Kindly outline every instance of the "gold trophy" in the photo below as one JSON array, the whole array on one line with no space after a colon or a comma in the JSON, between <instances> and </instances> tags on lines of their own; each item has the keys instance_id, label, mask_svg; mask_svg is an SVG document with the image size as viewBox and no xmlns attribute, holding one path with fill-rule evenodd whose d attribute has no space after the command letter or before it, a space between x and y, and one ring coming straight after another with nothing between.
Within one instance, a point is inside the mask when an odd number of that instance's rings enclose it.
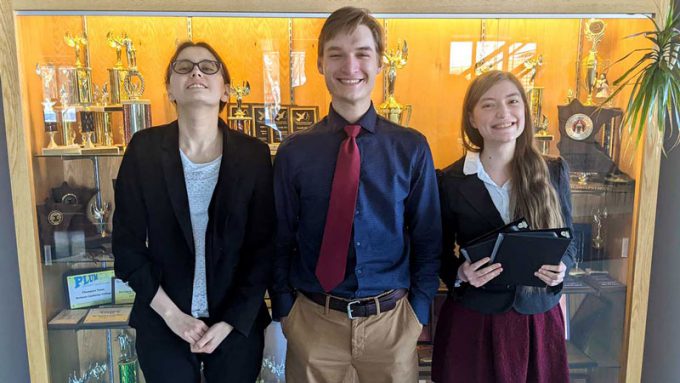
<instances>
[{"instance_id":1,"label":"gold trophy","mask_svg":"<svg viewBox=\"0 0 680 383\"><path fill-rule=\"evenodd\" d=\"M532 123L535 133L534 138L538 144L541 154L548 155L550 148L550 142L554 139L553 135L549 134L548 129L549 125L547 117L542 112L542 104L544 87L533 87L529 93L529 98Z\"/></svg>"},{"instance_id":2,"label":"gold trophy","mask_svg":"<svg viewBox=\"0 0 680 383\"><path fill-rule=\"evenodd\" d=\"M78 98L78 103L81 105L88 105L92 103L93 99L91 68L84 66L81 60L81 47L83 47L86 51L88 42L86 37L82 36L72 36L68 31L64 37L65 43L70 47L74 48L75 52L75 68L68 68L68 70L72 70L75 72L76 86Z\"/></svg>"},{"instance_id":3,"label":"gold trophy","mask_svg":"<svg viewBox=\"0 0 680 383\"><path fill-rule=\"evenodd\" d=\"M129 100L122 101L124 118L124 134L125 144L129 143L132 136L136 132L151 126L151 119L150 100L140 99L145 89L145 84L142 74L138 71L136 63L136 50L134 47L132 39L125 37L122 41L126 49L126 54L128 66L128 70L124 80L124 88Z\"/></svg>"},{"instance_id":4,"label":"gold trophy","mask_svg":"<svg viewBox=\"0 0 680 383\"><path fill-rule=\"evenodd\" d=\"M244 81L241 85L231 86L230 89L236 98L236 109L231 116L228 117L229 129L240 131L249 135L253 135L252 128L252 118L246 114L242 108L242 98L250 94L250 86L248 81Z\"/></svg>"},{"instance_id":5,"label":"gold trophy","mask_svg":"<svg viewBox=\"0 0 680 383\"><path fill-rule=\"evenodd\" d=\"M406 65L408 57L408 49L406 41L403 41L403 45L395 50L387 49L383 56L383 62L387 67L387 94L386 101L379 106L380 112L383 116L393 122L407 127L410 119L412 109L411 105L403 105L396 101L394 95L397 70L402 68Z\"/></svg>"},{"instance_id":6,"label":"gold trophy","mask_svg":"<svg viewBox=\"0 0 680 383\"><path fill-rule=\"evenodd\" d=\"M125 46L125 41L128 36L124 33L120 36L114 36L112 32L107 32L107 43L111 48L115 49L116 55L116 63L112 68L108 68L110 88L110 103L118 105L122 101L127 99L127 94L123 91L124 87L124 83L127 73L122 61L122 51Z\"/></svg>"},{"instance_id":7,"label":"gold trophy","mask_svg":"<svg viewBox=\"0 0 680 383\"><path fill-rule=\"evenodd\" d=\"M603 20L593 18L587 21L585 29L585 35L588 40L592 42L592 45L587 56L584 61L584 65L586 69L586 73L585 82L587 90L587 99L584 105L593 105L593 92L596 86L597 78L597 68L598 64L597 49L599 42L603 39L606 27L606 25Z\"/></svg>"}]
</instances>

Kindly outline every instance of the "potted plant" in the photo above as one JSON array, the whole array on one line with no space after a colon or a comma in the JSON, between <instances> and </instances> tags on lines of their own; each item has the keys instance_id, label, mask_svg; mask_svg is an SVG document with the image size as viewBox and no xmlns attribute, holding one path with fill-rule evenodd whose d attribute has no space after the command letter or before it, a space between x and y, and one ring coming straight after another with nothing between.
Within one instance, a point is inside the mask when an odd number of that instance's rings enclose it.
<instances>
[{"instance_id":1,"label":"potted plant","mask_svg":"<svg viewBox=\"0 0 680 383\"><path fill-rule=\"evenodd\" d=\"M662 17L662 24L658 23L653 17L648 16L656 30L642 32L631 35L625 38L645 38L651 43L649 47L636 49L617 60L614 64L622 61L634 54L644 53L641 58L612 83L618 88L610 94L605 103L611 100L628 85L633 86L622 121L622 126L628 128L630 133L636 135L636 143L639 143L646 126L655 121L662 139L665 133L678 135L672 148L680 143L680 79L680 14L676 13L673 2L671 2L667 14ZM665 129L667 119L670 121L668 133ZM660 138L658 144L663 142Z\"/></svg>"}]
</instances>

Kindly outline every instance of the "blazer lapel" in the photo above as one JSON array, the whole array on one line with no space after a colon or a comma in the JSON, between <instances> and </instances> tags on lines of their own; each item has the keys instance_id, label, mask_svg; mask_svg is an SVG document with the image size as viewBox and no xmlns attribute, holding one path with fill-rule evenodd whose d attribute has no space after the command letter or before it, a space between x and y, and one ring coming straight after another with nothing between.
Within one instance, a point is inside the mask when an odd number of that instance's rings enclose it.
<instances>
[{"instance_id":1,"label":"blazer lapel","mask_svg":"<svg viewBox=\"0 0 680 383\"><path fill-rule=\"evenodd\" d=\"M500 214L496 208L490 196L488 191L481 180L475 175L466 175L459 190L462 196L477 213L494 228L500 227L504 225L504 222Z\"/></svg>"},{"instance_id":2,"label":"blazer lapel","mask_svg":"<svg viewBox=\"0 0 680 383\"><path fill-rule=\"evenodd\" d=\"M168 192L174 212L182 231L192 253L195 254L195 251L188 199L182 164L179 152L179 135L177 121L171 124L170 133L165 136L162 146L162 167Z\"/></svg>"},{"instance_id":3,"label":"blazer lapel","mask_svg":"<svg viewBox=\"0 0 680 383\"><path fill-rule=\"evenodd\" d=\"M235 198L239 188L239 181L240 177L239 166L239 158L241 157L238 153L239 149L231 136L236 133L231 132L224 122L220 118L219 125L223 133L224 140L223 145L223 154L220 169L220 173L213 197L214 210L210 209L216 213L213 217L217 217L218 231L223 233L226 228L229 217L234 208L234 203L239 198Z\"/></svg>"}]
</instances>

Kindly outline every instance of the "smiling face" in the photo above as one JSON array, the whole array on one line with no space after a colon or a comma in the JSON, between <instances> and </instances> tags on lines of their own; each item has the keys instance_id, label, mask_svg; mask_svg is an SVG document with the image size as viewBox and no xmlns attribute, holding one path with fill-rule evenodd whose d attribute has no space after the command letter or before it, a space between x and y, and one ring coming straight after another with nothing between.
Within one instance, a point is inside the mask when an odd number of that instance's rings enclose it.
<instances>
[{"instance_id":1,"label":"smiling face","mask_svg":"<svg viewBox=\"0 0 680 383\"><path fill-rule=\"evenodd\" d=\"M318 69L324 76L327 87L332 97L333 106L345 109L354 109L364 111L370 105L371 93L375 83L375 78L381 69L381 61L376 49L376 45L373 35L368 27L364 25L358 25L356 29L350 33L341 32L326 42L323 49L323 54L318 61Z\"/></svg>"},{"instance_id":2,"label":"smiling face","mask_svg":"<svg viewBox=\"0 0 680 383\"><path fill-rule=\"evenodd\" d=\"M220 102L227 102L229 98L228 93L229 85L224 83L224 79L220 71L211 75L207 75L199 70L195 65L190 72L185 74L179 74L173 71L170 76L167 88L170 100L176 102L179 110L185 107L214 107L219 108ZM197 63L203 60L208 60L217 61L215 57L205 48L198 46L189 46L181 51L177 56L175 61L184 60L188 60Z\"/></svg>"},{"instance_id":3,"label":"smiling face","mask_svg":"<svg viewBox=\"0 0 680 383\"><path fill-rule=\"evenodd\" d=\"M510 80L502 80L495 84L485 92L474 106L470 115L470 123L474 129L476 129L484 140L484 146L493 145L500 145L508 143L514 144L515 140L521 135L525 128L525 105L519 89Z\"/></svg>"}]
</instances>

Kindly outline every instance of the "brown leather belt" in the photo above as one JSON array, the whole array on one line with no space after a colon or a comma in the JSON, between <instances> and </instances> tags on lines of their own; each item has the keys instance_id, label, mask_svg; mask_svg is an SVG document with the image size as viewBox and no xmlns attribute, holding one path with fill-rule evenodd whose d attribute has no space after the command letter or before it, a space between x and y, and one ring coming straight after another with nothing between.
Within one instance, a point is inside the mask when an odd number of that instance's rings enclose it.
<instances>
[{"instance_id":1,"label":"brown leather belt","mask_svg":"<svg viewBox=\"0 0 680 383\"><path fill-rule=\"evenodd\" d=\"M329 308L338 311L346 313L351 320L360 317L366 317L394 309L397 301L406 295L408 291L407 289L394 289L373 297L361 298L353 300L333 296L321 293L305 292L300 292L312 301L322 306L326 306L326 300L329 299Z\"/></svg>"}]
</instances>

